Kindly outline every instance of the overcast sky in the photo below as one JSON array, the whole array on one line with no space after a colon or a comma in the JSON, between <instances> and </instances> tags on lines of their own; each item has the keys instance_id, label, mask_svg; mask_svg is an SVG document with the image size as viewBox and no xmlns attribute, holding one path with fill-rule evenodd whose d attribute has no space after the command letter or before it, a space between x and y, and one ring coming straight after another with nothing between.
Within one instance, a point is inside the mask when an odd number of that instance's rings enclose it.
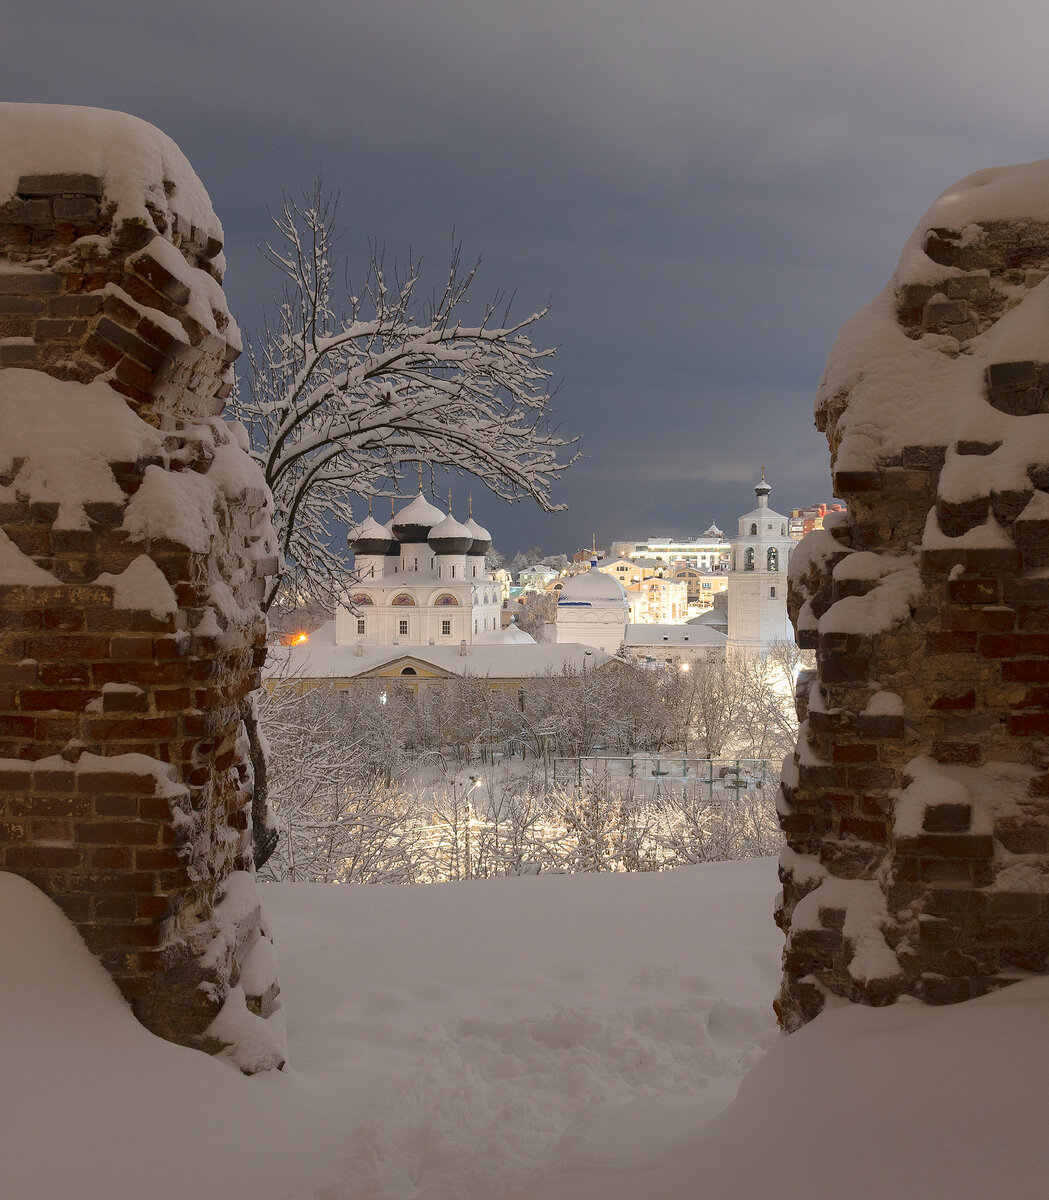
<instances>
[{"instance_id":1,"label":"overcast sky","mask_svg":"<svg viewBox=\"0 0 1049 1200\"><path fill-rule=\"evenodd\" d=\"M208 188L226 231L227 293L242 327L257 327L275 285L254 246L267 236L267 209L322 174L341 193L346 247L357 254L369 236L400 252L410 244L436 270L447 258L453 227L468 259L483 259L477 295L516 289L520 313L553 302L536 339L557 346L557 415L565 432L581 434L584 456L557 488L569 511L548 517L527 503L508 508L475 486L475 513L506 551L538 542L552 552L619 537L698 534L713 520L725 529L753 503L752 487L764 463L778 510L830 497L827 444L812 426L812 398L837 327L885 284L907 235L940 190L977 168L1049 156L1049 6L1042 0L905 0L696 0L692 3L624 0L325 0L75 4L37 0L5 15L0 68L2 99L97 105L131 112L159 126L180 144Z\"/></svg>"}]
</instances>

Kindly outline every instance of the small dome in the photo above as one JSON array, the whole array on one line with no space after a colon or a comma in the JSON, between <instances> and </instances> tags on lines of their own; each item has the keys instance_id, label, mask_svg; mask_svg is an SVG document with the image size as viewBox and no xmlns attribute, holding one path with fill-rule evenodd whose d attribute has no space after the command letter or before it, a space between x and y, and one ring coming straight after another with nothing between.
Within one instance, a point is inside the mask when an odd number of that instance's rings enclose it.
<instances>
[{"instance_id":1,"label":"small dome","mask_svg":"<svg viewBox=\"0 0 1049 1200\"><path fill-rule=\"evenodd\" d=\"M460 523L449 513L444 519L430 529L427 540L430 547L436 554L455 555L468 553L473 541L473 533L468 527Z\"/></svg>"},{"instance_id":2,"label":"small dome","mask_svg":"<svg viewBox=\"0 0 1049 1200\"><path fill-rule=\"evenodd\" d=\"M366 554L385 555L394 539L390 530L378 522L369 514L363 521L351 527L348 534L348 544L355 554Z\"/></svg>"},{"instance_id":3,"label":"small dome","mask_svg":"<svg viewBox=\"0 0 1049 1200\"><path fill-rule=\"evenodd\" d=\"M426 500L421 491L412 501L393 517L391 525L394 536L402 543L419 543L426 542L431 528L444 520L446 514Z\"/></svg>"},{"instance_id":4,"label":"small dome","mask_svg":"<svg viewBox=\"0 0 1049 1200\"><path fill-rule=\"evenodd\" d=\"M489 532L470 517L466 523L466 527L470 532L474 539L467 553L474 556L482 556L490 550L492 545L492 538Z\"/></svg>"},{"instance_id":5,"label":"small dome","mask_svg":"<svg viewBox=\"0 0 1049 1200\"><path fill-rule=\"evenodd\" d=\"M612 576L595 568L566 580L558 595L558 605L626 602L626 593L619 581Z\"/></svg>"},{"instance_id":6,"label":"small dome","mask_svg":"<svg viewBox=\"0 0 1049 1200\"><path fill-rule=\"evenodd\" d=\"M761 479L754 489L756 496L768 496L772 489L770 484L765 479L763 474Z\"/></svg>"}]
</instances>

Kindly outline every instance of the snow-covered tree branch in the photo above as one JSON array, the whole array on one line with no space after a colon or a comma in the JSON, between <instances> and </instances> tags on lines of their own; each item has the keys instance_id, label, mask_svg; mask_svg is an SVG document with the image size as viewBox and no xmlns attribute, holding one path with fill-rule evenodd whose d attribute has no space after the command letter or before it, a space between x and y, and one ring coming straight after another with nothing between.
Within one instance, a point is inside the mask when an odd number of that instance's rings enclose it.
<instances>
[{"instance_id":1,"label":"snow-covered tree branch","mask_svg":"<svg viewBox=\"0 0 1049 1200\"><path fill-rule=\"evenodd\" d=\"M263 605L268 609L283 588L316 598L328 598L344 584L347 566L332 527L359 518L350 510L355 497L388 493L404 466L420 464L475 474L496 494L508 500L529 496L547 511L556 511L550 487L572 461L574 439L563 438L549 423L552 348L534 346L530 336L547 309L511 320L509 300L501 295L469 312L468 297L477 268L464 269L456 246L441 287L424 298L419 263L412 258L387 270L381 248L371 244L366 275L360 287L336 287L336 199L318 185L311 197L284 200L266 256L284 277L284 292L272 323L248 346L249 380L232 402L233 414L247 426L253 452L274 495L284 574L271 580Z\"/></svg>"}]
</instances>

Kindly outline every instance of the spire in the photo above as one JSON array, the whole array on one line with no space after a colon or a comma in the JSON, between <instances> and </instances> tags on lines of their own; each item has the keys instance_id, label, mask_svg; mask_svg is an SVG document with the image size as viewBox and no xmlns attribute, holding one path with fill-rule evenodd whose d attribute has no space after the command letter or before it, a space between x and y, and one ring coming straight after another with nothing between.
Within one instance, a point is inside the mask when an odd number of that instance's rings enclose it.
<instances>
[{"instance_id":1,"label":"spire","mask_svg":"<svg viewBox=\"0 0 1049 1200\"><path fill-rule=\"evenodd\" d=\"M447 504L448 510L448 514L451 515L452 513L452 491L449 487Z\"/></svg>"},{"instance_id":2,"label":"spire","mask_svg":"<svg viewBox=\"0 0 1049 1200\"><path fill-rule=\"evenodd\" d=\"M417 465L418 475L418 493L421 495L423 491L423 465L420 461Z\"/></svg>"}]
</instances>

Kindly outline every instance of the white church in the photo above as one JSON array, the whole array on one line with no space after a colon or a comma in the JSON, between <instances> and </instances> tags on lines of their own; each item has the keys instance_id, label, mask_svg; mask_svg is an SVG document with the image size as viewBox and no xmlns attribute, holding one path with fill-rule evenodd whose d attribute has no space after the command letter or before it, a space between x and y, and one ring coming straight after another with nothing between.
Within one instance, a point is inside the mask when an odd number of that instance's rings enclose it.
<instances>
[{"instance_id":1,"label":"white church","mask_svg":"<svg viewBox=\"0 0 1049 1200\"><path fill-rule=\"evenodd\" d=\"M555 626L557 642L577 642L614 654L622 647L633 658L687 658L689 653L701 654L717 648L745 650L758 653L774 641L794 641L786 605L786 575L789 556L796 543L788 535L788 517L769 508L768 499L771 489L762 472L761 480L754 488L758 506L738 519L738 534L731 542L728 599L727 634L715 628L712 620L683 625L629 624L626 593L617 579L593 565L589 571L568 580L559 593Z\"/></svg>"},{"instance_id":2,"label":"white church","mask_svg":"<svg viewBox=\"0 0 1049 1200\"><path fill-rule=\"evenodd\" d=\"M500 629L501 586L485 569L485 555L491 547L491 535L471 517L464 524L434 506L420 493L384 527L370 515L350 530L349 544L355 555L355 571L359 580L335 614L335 642L340 645L360 645L367 647L416 646L511 642L525 636L514 631L503 634Z\"/></svg>"}]
</instances>

